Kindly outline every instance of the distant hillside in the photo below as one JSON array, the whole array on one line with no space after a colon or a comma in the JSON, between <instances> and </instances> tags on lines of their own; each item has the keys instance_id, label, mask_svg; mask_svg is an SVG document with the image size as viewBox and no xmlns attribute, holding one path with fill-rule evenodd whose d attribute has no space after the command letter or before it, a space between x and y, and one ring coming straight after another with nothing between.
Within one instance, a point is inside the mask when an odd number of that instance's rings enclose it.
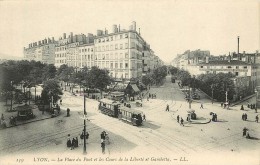
<instances>
[{"instance_id":1,"label":"distant hillside","mask_svg":"<svg viewBox=\"0 0 260 165\"><path fill-rule=\"evenodd\" d=\"M3 60L22 60L25 58L21 57L13 56L5 54L0 53L0 59Z\"/></svg>"}]
</instances>

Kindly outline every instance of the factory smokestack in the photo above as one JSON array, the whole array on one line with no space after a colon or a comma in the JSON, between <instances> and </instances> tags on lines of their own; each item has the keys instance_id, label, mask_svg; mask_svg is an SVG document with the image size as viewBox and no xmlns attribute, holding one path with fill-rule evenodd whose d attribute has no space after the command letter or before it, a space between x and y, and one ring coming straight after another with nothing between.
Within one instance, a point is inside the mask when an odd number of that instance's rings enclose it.
<instances>
[{"instance_id":1,"label":"factory smokestack","mask_svg":"<svg viewBox=\"0 0 260 165\"><path fill-rule=\"evenodd\" d=\"M239 35L237 39L238 39L238 51L237 52L238 56L238 60L242 60L240 59L239 50Z\"/></svg>"}]
</instances>

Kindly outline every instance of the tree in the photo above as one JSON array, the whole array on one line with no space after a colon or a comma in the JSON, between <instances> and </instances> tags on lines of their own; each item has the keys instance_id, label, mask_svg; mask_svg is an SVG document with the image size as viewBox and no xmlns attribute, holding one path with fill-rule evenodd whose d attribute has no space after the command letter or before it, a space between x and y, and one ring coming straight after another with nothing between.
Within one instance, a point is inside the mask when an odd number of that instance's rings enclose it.
<instances>
[{"instance_id":1,"label":"tree","mask_svg":"<svg viewBox=\"0 0 260 165\"><path fill-rule=\"evenodd\" d=\"M56 74L57 71L55 66L52 64L48 65L46 65L43 69L43 75L42 75L44 80L47 80L55 78Z\"/></svg>"},{"instance_id":2,"label":"tree","mask_svg":"<svg viewBox=\"0 0 260 165\"><path fill-rule=\"evenodd\" d=\"M214 99L216 99L223 102L226 100L226 96L225 94L227 90L228 92L228 100L232 100L235 93L234 88L234 84L232 80L233 76L234 77L236 76L230 73L226 74L227 73L219 73L217 74L202 74L197 77L199 78L197 78L200 83L199 88L206 93L206 94L211 95L212 90L212 86L214 91ZM214 88L213 86L212 85L214 85Z\"/></svg>"},{"instance_id":3,"label":"tree","mask_svg":"<svg viewBox=\"0 0 260 165\"><path fill-rule=\"evenodd\" d=\"M102 96L102 91L105 90L106 87L110 84L112 80L109 75L109 71L105 69L99 69L98 67L94 66L94 68L93 66L89 72L88 76L89 76L88 78L90 86L90 87L99 89L101 93L101 98Z\"/></svg>"},{"instance_id":4,"label":"tree","mask_svg":"<svg viewBox=\"0 0 260 165\"><path fill-rule=\"evenodd\" d=\"M178 71L178 68L171 66L170 65L169 70L171 74L172 75L176 75Z\"/></svg>"},{"instance_id":5,"label":"tree","mask_svg":"<svg viewBox=\"0 0 260 165\"><path fill-rule=\"evenodd\" d=\"M157 68L153 71L152 77L155 81L156 85L164 83L163 82L163 81L167 75L167 68L166 66L162 66Z\"/></svg>"},{"instance_id":6,"label":"tree","mask_svg":"<svg viewBox=\"0 0 260 165\"><path fill-rule=\"evenodd\" d=\"M53 97L53 102L55 103L60 99L60 95L62 95L63 94L61 89L57 80L51 79L52 80L48 80L44 82L43 89L41 95L42 101L43 99L44 104L49 104L51 100L51 97Z\"/></svg>"},{"instance_id":7,"label":"tree","mask_svg":"<svg viewBox=\"0 0 260 165\"><path fill-rule=\"evenodd\" d=\"M191 83L190 84L191 78L191 77L190 73L184 70L178 70L177 73L177 77L180 81L181 80L183 86L190 85Z\"/></svg>"},{"instance_id":8,"label":"tree","mask_svg":"<svg viewBox=\"0 0 260 165\"><path fill-rule=\"evenodd\" d=\"M152 75L150 74L145 74L147 75L142 76L142 83L147 86L151 84L152 84L153 80Z\"/></svg>"}]
</instances>

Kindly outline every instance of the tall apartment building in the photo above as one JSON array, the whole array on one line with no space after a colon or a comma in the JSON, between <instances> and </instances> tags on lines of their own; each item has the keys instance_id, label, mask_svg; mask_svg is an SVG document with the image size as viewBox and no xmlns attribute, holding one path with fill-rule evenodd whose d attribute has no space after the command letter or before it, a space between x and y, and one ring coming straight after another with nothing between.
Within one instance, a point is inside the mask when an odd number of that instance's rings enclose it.
<instances>
[{"instance_id":1,"label":"tall apartment building","mask_svg":"<svg viewBox=\"0 0 260 165\"><path fill-rule=\"evenodd\" d=\"M66 33L63 34L63 37L60 37L55 46L55 67L59 67L64 64L77 68L82 68L86 66L89 67L94 66L94 38L93 34L88 34L88 37L83 34L75 35L71 32L69 36L70 37L66 37Z\"/></svg>"},{"instance_id":2,"label":"tall apartment building","mask_svg":"<svg viewBox=\"0 0 260 165\"><path fill-rule=\"evenodd\" d=\"M57 68L64 64L74 67L76 69L80 69L84 67L89 67L96 66L100 68L105 68L109 70L111 76L118 79L123 79L140 78L143 72L146 73L149 69L150 71L157 67L161 66L164 63L154 53L145 41L140 34L140 28L138 33L136 27L136 22L133 21L128 30L120 29L120 25L113 25L112 29L112 33L108 33L108 30L97 30L97 35L90 34L86 35L82 34L73 35L72 31L68 37L67 37L65 32L62 37L60 37L58 41L54 41L54 37L52 42L44 42L39 49L38 43L30 44L28 50L25 48L24 55L26 59L34 59L40 61L47 60L49 57L49 63L53 63ZM49 56L45 56L47 51L49 51ZM45 54L36 54L39 52Z\"/></svg>"},{"instance_id":3,"label":"tall apartment building","mask_svg":"<svg viewBox=\"0 0 260 165\"><path fill-rule=\"evenodd\" d=\"M55 62L55 46L56 40L55 42L54 37L51 38L53 39L48 38L48 39L45 38L44 40L32 43L29 44L27 49L25 46L23 51L24 53L24 58L28 60L31 60L40 61L44 63L50 64L54 64Z\"/></svg>"},{"instance_id":4,"label":"tall apartment building","mask_svg":"<svg viewBox=\"0 0 260 165\"><path fill-rule=\"evenodd\" d=\"M128 30L124 30L126 29L120 30L120 24L117 28L117 25L113 25L113 32L109 34L107 30L103 31L102 30L98 30L94 40L95 50L95 65L101 68L105 68L109 70L112 77L119 78L124 78L129 79L133 77L137 78L142 76L142 55L144 40L136 30L136 24L134 21Z\"/></svg>"}]
</instances>

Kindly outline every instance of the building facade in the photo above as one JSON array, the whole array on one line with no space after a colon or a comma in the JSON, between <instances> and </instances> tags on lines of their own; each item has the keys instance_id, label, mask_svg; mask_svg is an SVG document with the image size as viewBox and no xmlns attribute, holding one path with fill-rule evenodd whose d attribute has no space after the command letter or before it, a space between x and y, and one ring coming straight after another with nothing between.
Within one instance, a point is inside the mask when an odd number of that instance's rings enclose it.
<instances>
[{"instance_id":1,"label":"building facade","mask_svg":"<svg viewBox=\"0 0 260 165\"><path fill-rule=\"evenodd\" d=\"M41 41L35 42L28 45L28 48L26 48L24 47L23 53L24 51L24 58L28 60L31 60L40 61L47 64L55 64L55 46L56 42L52 36L52 39L48 38Z\"/></svg>"},{"instance_id":2,"label":"building facade","mask_svg":"<svg viewBox=\"0 0 260 165\"><path fill-rule=\"evenodd\" d=\"M24 53L25 58L29 60L44 61L48 60L48 63L55 64L56 67L60 67L61 65L66 64L77 69L81 69L85 67L91 68L92 66L96 66L100 68L109 70L110 76L118 79L122 79L141 78L143 74L156 68L163 65L162 60L154 54L150 47L142 37L136 29L136 22L133 21L128 30L120 29L120 25L113 25L111 34L106 30L97 30L97 35L90 34L86 35L82 34L73 35L72 31L68 37L67 37L65 32L62 37L60 37L58 41L54 41L54 37L51 43L43 41L43 45L39 42L41 46L37 46L37 43L29 44L29 48L25 48Z\"/></svg>"}]
</instances>

